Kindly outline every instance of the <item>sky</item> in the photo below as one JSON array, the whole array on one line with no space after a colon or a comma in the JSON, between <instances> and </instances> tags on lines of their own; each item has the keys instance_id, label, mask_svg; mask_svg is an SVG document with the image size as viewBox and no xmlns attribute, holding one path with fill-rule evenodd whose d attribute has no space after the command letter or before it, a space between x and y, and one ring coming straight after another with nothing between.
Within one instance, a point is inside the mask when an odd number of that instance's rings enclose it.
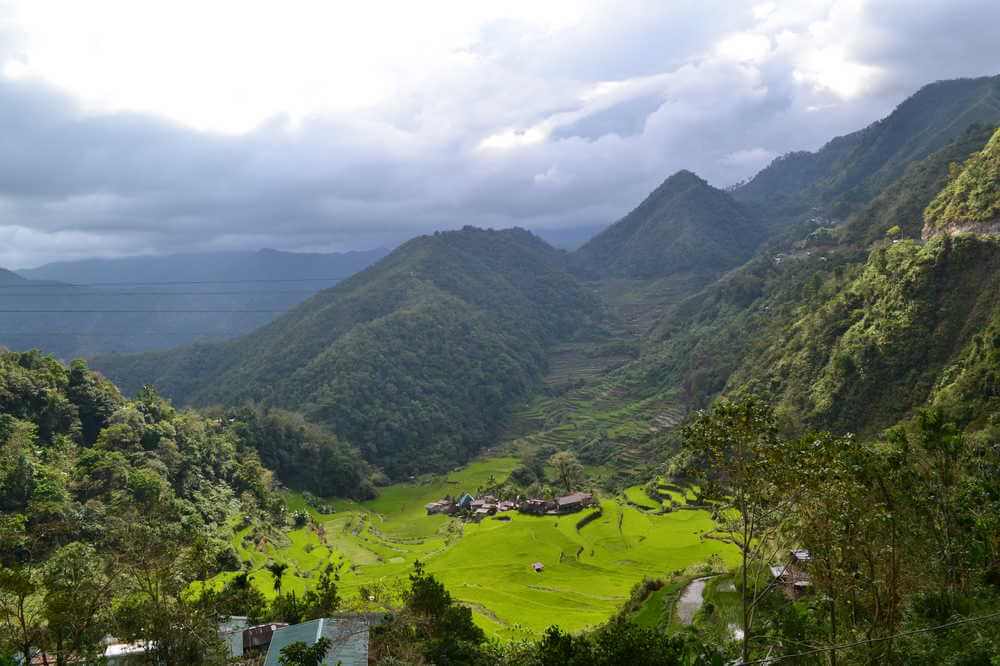
<instances>
[{"instance_id":1,"label":"sky","mask_svg":"<svg viewBox=\"0 0 1000 666\"><path fill-rule=\"evenodd\" d=\"M923 85L938 79L1000 74L996 27L1000 22L1000 4L994 0L753 0L549 0L303 1L0 0L0 267L19 268L82 257L264 248L319 251L390 247L417 234L469 225L497 228L519 226L547 233L608 225L626 213L669 174L686 167L720 188L748 178L779 154L820 145L881 118Z\"/></svg>"}]
</instances>

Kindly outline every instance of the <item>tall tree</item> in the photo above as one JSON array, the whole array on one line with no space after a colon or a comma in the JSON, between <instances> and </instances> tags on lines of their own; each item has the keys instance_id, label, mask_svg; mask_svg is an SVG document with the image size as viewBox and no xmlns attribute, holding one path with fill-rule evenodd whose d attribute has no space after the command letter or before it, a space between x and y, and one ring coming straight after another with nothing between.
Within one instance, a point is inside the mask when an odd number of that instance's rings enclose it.
<instances>
[{"instance_id":1,"label":"tall tree","mask_svg":"<svg viewBox=\"0 0 1000 666\"><path fill-rule=\"evenodd\" d=\"M107 623L113 596L114 575L109 573L106 564L91 545L75 542L56 551L45 564L42 577L45 588L44 601L44 613L47 620L51 644L55 652L58 666L66 664L68 655L94 660L103 654L103 639L107 633Z\"/></svg>"},{"instance_id":2,"label":"tall tree","mask_svg":"<svg viewBox=\"0 0 1000 666\"><path fill-rule=\"evenodd\" d=\"M692 468L689 473L702 481L703 489L721 502L716 515L720 532L739 549L741 560L741 627L743 631L742 659L749 659L755 610L772 584L768 568L782 548L781 532L791 513L795 498L789 495L777 479L784 463L784 454L772 410L764 403L752 397L736 402L721 399L708 411L700 411L683 431L685 445L691 454Z\"/></svg>"},{"instance_id":3,"label":"tall tree","mask_svg":"<svg viewBox=\"0 0 1000 666\"><path fill-rule=\"evenodd\" d=\"M24 566L0 568L0 647L6 645L21 655L24 664L30 664L33 649L43 644L46 636L42 598L37 572L32 568Z\"/></svg>"},{"instance_id":4,"label":"tall tree","mask_svg":"<svg viewBox=\"0 0 1000 666\"><path fill-rule=\"evenodd\" d=\"M282 577L288 567L287 563L274 561L267 564L265 568L271 573L274 579L273 586L276 594L280 594L282 585Z\"/></svg>"},{"instance_id":5,"label":"tall tree","mask_svg":"<svg viewBox=\"0 0 1000 666\"><path fill-rule=\"evenodd\" d=\"M559 483L567 493L571 492L582 484L584 480L584 472L583 468L574 453L567 451L560 451L551 456L548 462L553 467L556 478Z\"/></svg>"}]
</instances>

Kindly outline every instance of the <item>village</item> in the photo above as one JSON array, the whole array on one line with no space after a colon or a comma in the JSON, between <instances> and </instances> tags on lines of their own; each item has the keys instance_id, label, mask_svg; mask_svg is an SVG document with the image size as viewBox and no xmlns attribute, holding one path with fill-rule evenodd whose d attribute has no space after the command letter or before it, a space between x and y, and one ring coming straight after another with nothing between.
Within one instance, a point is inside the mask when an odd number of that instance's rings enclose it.
<instances>
[{"instance_id":1,"label":"village","mask_svg":"<svg viewBox=\"0 0 1000 666\"><path fill-rule=\"evenodd\" d=\"M559 515L575 513L595 504L593 494L586 492L576 492L549 500L538 498L526 498L518 497L513 500L500 500L490 494L476 497L466 493L456 499L449 497L430 503L425 506L428 515L442 514L466 518L475 522L481 521L485 517L508 513L516 510L521 513L532 515ZM500 516L501 520L505 518L509 520L508 516Z\"/></svg>"}]
</instances>

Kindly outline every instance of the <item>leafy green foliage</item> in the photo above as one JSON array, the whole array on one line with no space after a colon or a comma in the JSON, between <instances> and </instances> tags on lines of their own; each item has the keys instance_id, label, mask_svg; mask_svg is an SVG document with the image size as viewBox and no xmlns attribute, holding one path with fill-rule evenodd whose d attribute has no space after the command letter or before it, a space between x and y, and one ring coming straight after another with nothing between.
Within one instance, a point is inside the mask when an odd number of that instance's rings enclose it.
<instances>
[{"instance_id":1,"label":"leafy green foliage","mask_svg":"<svg viewBox=\"0 0 1000 666\"><path fill-rule=\"evenodd\" d=\"M958 172L927 208L924 215L925 223L931 232L958 228L973 223L986 223L1000 220L1000 130L997 130L981 152L972 154Z\"/></svg>"},{"instance_id":2,"label":"leafy green foliage","mask_svg":"<svg viewBox=\"0 0 1000 666\"><path fill-rule=\"evenodd\" d=\"M911 163L900 177L882 190L871 202L849 218L841 231L841 239L847 243L868 246L885 238L920 238L924 226L923 211L947 184L952 165L966 160L975 152L980 150L994 132L993 126L973 125L953 142L921 160ZM899 229L894 233L888 233L894 229Z\"/></svg>"},{"instance_id":3,"label":"leafy green foliage","mask_svg":"<svg viewBox=\"0 0 1000 666\"><path fill-rule=\"evenodd\" d=\"M251 443L240 440L235 424L177 410L148 387L129 402L113 386L78 362L68 368L36 352L0 352L0 357L0 599L0 653L7 647L23 654L26 644L61 655L95 656L103 652L102 640L110 633L124 639L154 641L166 662L199 664L217 640L213 609L193 603L185 594L191 582L231 565L233 554L225 538L234 515L280 517L281 504L270 490L270 473L262 467Z\"/></svg>"},{"instance_id":4,"label":"leafy green foliage","mask_svg":"<svg viewBox=\"0 0 1000 666\"><path fill-rule=\"evenodd\" d=\"M242 407L224 411L224 417L232 422L232 428L243 442L252 446L258 453L264 466L275 472L281 481L292 488L305 490L322 497L352 497L358 499L369 499L376 493L370 481L371 471L358 452L323 428L307 422L300 414L277 409Z\"/></svg>"},{"instance_id":5,"label":"leafy green foliage","mask_svg":"<svg viewBox=\"0 0 1000 666\"><path fill-rule=\"evenodd\" d=\"M319 666L323 661L332 644L330 640L324 636L319 638L313 645L309 646L300 641L289 644L280 651L279 662L282 666Z\"/></svg>"}]
</instances>

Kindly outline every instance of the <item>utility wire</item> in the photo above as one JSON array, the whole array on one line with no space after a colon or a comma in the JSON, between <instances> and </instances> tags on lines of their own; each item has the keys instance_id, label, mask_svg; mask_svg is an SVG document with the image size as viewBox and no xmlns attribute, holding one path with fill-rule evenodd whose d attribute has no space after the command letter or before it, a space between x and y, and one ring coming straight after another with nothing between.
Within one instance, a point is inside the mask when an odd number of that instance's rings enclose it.
<instances>
[{"instance_id":1,"label":"utility wire","mask_svg":"<svg viewBox=\"0 0 1000 666\"><path fill-rule=\"evenodd\" d=\"M263 309L224 310L218 309L106 309L102 310L92 309L0 309L0 313L9 314L37 314L41 313L54 314L80 313L87 314L120 314L143 313L183 313L187 314L196 313L245 314L272 314L289 312L288 309L277 310Z\"/></svg>"},{"instance_id":2,"label":"utility wire","mask_svg":"<svg viewBox=\"0 0 1000 666\"><path fill-rule=\"evenodd\" d=\"M329 277L325 278L301 278L267 279L212 280L186 281L156 281L134 282L129 281L115 282L76 283L55 281L38 284L25 284L21 283L1 284L0 288L55 288L78 287L129 286L185 285L228 284L263 283L325 282L338 282L344 279L343 277Z\"/></svg>"},{"instance_id":3,"label":"utility wire","mask_svg":"<svg viewBox=\"0 0 1000 666\"><path fill-rule=\"evenodd\" d=\"M739 662L738 666L748 666L770 664L794 658L866 645L890 640L898 638L936 631L956 626L978 622L1000 617L1000 611L985 615L960 619L940 625L902 632L890 636L860 640L848 643L824 647L802 652L743 662Z\"/></svg>"},{"instance_id":4,"label":"utility wire","mask_svg":"<svg viewBox=\"0 0 1000 666\"><path fill-rule=\"evenodd\" d=\"M122 292L104 291L82 292L10 293L0 293L0 297L9 296L40 296L47 297L62 296L69 297L92 296L208 296L235 295L267 295L312 294L317 292L310 290L241 290L239 291L211 291L199 292L195 291L175 292L134 292L130 291Z\"/></svg>"}]
</instances>

